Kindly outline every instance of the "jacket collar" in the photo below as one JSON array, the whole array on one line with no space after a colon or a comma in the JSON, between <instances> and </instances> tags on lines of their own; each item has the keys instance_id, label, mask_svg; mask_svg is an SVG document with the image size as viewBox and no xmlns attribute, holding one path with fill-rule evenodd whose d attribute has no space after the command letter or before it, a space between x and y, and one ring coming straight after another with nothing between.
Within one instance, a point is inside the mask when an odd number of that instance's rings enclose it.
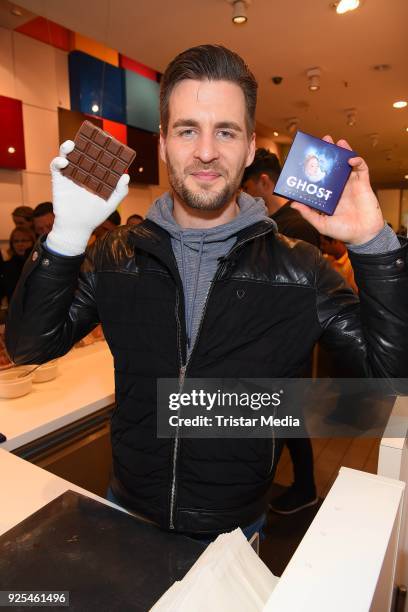
<instances>
[{"instance_id":1,"label":"jacket collar","mask_svg":"<svg viewBox=\"0 0 408 612\"><path fill-rule=\"evenodd\" d=\"M159 258L170 270L178 283L181 283L176 261L172 249L170 234L153 221L146 219L142 223L129 229L129 237L134 248L139 248ZM237 240L230 252L224 259L228 259L230 253L235 252L243 244L259 236L274 233L275 229L275 225L267 218L264 220L260 221L244 228L236 234Z\"/></svg>"}]
</instances>

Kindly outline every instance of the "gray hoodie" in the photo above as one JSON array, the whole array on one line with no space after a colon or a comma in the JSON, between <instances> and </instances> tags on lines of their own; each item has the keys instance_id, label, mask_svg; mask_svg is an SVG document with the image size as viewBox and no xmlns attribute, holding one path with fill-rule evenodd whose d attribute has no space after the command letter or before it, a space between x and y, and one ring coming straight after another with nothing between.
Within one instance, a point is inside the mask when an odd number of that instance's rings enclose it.
<instances>
[{"instance_id":1,"label":"gray hoodie","mask_svg":"<svg viewBox=\"0 0 408 612\"><path fill-rule=\"evenodd\" d=\"M237 201L241 212L230 222L208 229L184 229L180 227L173 217L173 201L170 193L166 193L153 203L146 217L170 233L172 246L177 263L184 290L185 308L188 342L188 354L190 354L195 342L203 311L206 298L219 263L219 259L228 253L236 241L236 234L241 230L262 220L271 223L276 231L276 223L268 217L263 200L259 198L255 199L245 193L240 194Z\"/></svg>"}]
</instances>

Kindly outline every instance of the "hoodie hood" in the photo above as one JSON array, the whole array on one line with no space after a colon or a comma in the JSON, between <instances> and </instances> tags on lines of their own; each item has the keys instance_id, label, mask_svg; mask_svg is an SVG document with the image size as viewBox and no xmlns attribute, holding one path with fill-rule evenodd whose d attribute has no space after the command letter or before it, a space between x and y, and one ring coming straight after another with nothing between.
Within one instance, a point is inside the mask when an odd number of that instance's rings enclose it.
<instances>
[{"instance_id":1,"label":"hoodie hood","mask_svg":"<svg viewBox=\"0 0 408 612\"><path fill-rule=\"evenodd\" d=\"M276 228L275 222L267 216L267 211L262 199L254 198L242 192L237 199L240 211L236 217L227 223L210 228L196 229L182 228L176 221L173 215L173 199L169 193L165 193L154 202L147 215L148 219L154 222L170 234L172 247L177 263L180 276L183 283L186 326L188 342L187 351L189 355L194 344L202 316L206 298L219 263L219 259L227 254L236 241L236 235L241 230L260 221L266 221Z\"/></svg>"},{"instance_id":2,"label":"hoodie hood","mask_svg":"<svg viewBox=\"0 0 408 612\"><path fill-rule=\"evenodd\" d=\"M223 241L236 234L244 228L262 220L267 221L272 223L277 231L277 227L275 222L267 216L267 211L264 202L261 198L254 198L243 192L238 196L237 200L240 210L240 214L227 223L210 228L204 229L192 229L180 227L173 215L173 210L174 206L171 194L167 192L155 201L147 213L147 218L154 222L165 230L176 240L180 240L183 238L184 243L188 243L193 249L195 244L199 244L204 236L204 243L207 244Z\"/></svg>"}]
</instances>

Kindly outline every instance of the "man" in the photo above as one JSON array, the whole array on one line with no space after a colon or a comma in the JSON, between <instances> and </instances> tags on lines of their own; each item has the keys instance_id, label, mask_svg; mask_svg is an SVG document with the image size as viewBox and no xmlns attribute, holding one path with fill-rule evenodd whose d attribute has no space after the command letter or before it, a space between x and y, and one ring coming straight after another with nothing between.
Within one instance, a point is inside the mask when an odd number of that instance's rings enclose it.
<instances>
[{"instance_id":1,"label":"man","mask_svg":"<svg viewBox=\"0 0 408 612\"><path fill-rule=\"evenodd\" d=\"M55 217L54 215L53 206L52 202L43 202L38 204L34 210L33 217L34 230L37 236L39 237L45 234L46 235L50 232L53 226Z\"/></svg>"},{"instance_id":2,"label":"man","mask_svg":"<svg viewBox=\"0 0 408 612\"><path fill-rule=\"evenodd\" d=\"M276 222L279 232L289 237L306 241L316 247L320 247L320 236L317 230L303 218L299 212L291 207L291 201L274 194L274 189L281 171L279 160L275 154L264 148L260 148L256 150L253 163L245 169L242 181L242 188L252 196L263 198L271 218ZM281 494L273 499L270 504L270 509L279 514L292 514L318 503L313 468L313 449L309 438L288 438L285 443L289 451L293 466L293 483ZM300 370L298 376L312 377L312 354L310 354Z\"/></svg>"},{"instance_id":3,"label":"man","mask_svg":"<svg viewBox=\"0 0 408 612\"><path fill-rule=\"evenodd\" d=\"M33 229L33 212L34 212L32 208L28 206L19 206L13 210L12 215L13 220L16 227L24 227L29 229Z\"/></svg>"},{"instance_id":4,"label":"man","mask_svg":"<svg viewBox=\"0 0 408 612\"><path fill-rule=\"evenodd\" d=\"M134 226L138 225L144 221L142 220L144 220L142 216L136 213L131 215L130 215L127 220L126 223L127 226Z\"/></svg>"},{"instance_id":5,"label":"man","mask_svg":"<svg viewBox=\"0 0 408 612\"><path fill-rule=\"evenodd\" d=\"M104 237L107 233L115 229L120 226L121 222L121 217L119 212L116 209L110 216L93 231L93 235L96 239Z\"/></svg>"},{"instance_id":6,"label":"man","mask_svg":"<svg viewBox=\"0 0 408 612\"><path fill-rule=\"evenodd\" d=\"M60 173L74 144L68 141L52 164L53 198L56 222L46 241L38 242L13 300L7 330L7 347L14 362L38 363L61 355L100 322L114 357L117 405L111 423L113 462L112 492L121 503L167 530L208 538L241 525L248 536L262 524L279 449L276 439L169 439L157 437L156 412L157 378L166 378L212 378L291 377L320 336L354 363L360 375L404 377L408 370L408 276L405 268L406 249L385 225L376 199L369 185L367 166L361 158L349 159L354 171L333 217L312 216L308 210L300 209L318 229L354 244L357 251L380 248L383 254L352 255L364 307L360 311L358 299L308 244L275 235L273 222L266 217L264 205L245 194L237 195L244 168L252 162L255 150L254 122L257 84L241 57L221 46L203 45L184 52L171 61L162 78L160 99L161 121L160 152L167 165L172 192L156 200L145 221L135 228L120 227L84 253L91 232L112 212L127 193L128 176L123 176L107 202L74 184ZM387 312L386 323L380 319L380 312Z\"/></svg>"},{"instance_id":7,"label":"man","mask_svg":"<svg viewBox=\"0 0 408 612\"><path fill-rule=\"evenodd\" d=\"M328 236L320 236L320 246L322 251L331 265L346 281L357 294L358 289L355 283L354 274L345 244L342 241L334 239Z\"/></svg>"},{"instance_id":8,"label":"man","mask_svg":"<svg viewBox=\"0 0 408 612\"><path fill-rule=\"evenodd\" d=\"M304 240L320 249L320 237L319 233L310 223L305 220L299 212L291 207L291 201L290 201L273 193L278 178L281 172L281 166L276 155L265 148L259 148L256 151L253 163L245 169L242 181L242 188L253 197L261 197L264 201L266 205L270 216L276 223L280 232L289 237Z\"/></svg>"}]
</instances>

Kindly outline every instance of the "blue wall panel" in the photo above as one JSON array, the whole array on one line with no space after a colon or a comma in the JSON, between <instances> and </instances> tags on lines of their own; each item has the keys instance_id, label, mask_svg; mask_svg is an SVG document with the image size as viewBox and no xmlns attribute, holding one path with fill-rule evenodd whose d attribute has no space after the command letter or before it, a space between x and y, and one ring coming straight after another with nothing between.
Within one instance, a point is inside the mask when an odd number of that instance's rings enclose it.
<instances>
[{"instance_id":1,"label":"blue wall panel","mask_svg":"<svg viewBox=\"0 0 408 612\"><path fill-rule=\"evenodd\" d=\"M124 70L79 51L73 51L69 55L70 96L72 110L93 114L92 105L98 104L99 110L94 114L117 122L126 123L125 101Z\"/></svg>"}]
</instances>

